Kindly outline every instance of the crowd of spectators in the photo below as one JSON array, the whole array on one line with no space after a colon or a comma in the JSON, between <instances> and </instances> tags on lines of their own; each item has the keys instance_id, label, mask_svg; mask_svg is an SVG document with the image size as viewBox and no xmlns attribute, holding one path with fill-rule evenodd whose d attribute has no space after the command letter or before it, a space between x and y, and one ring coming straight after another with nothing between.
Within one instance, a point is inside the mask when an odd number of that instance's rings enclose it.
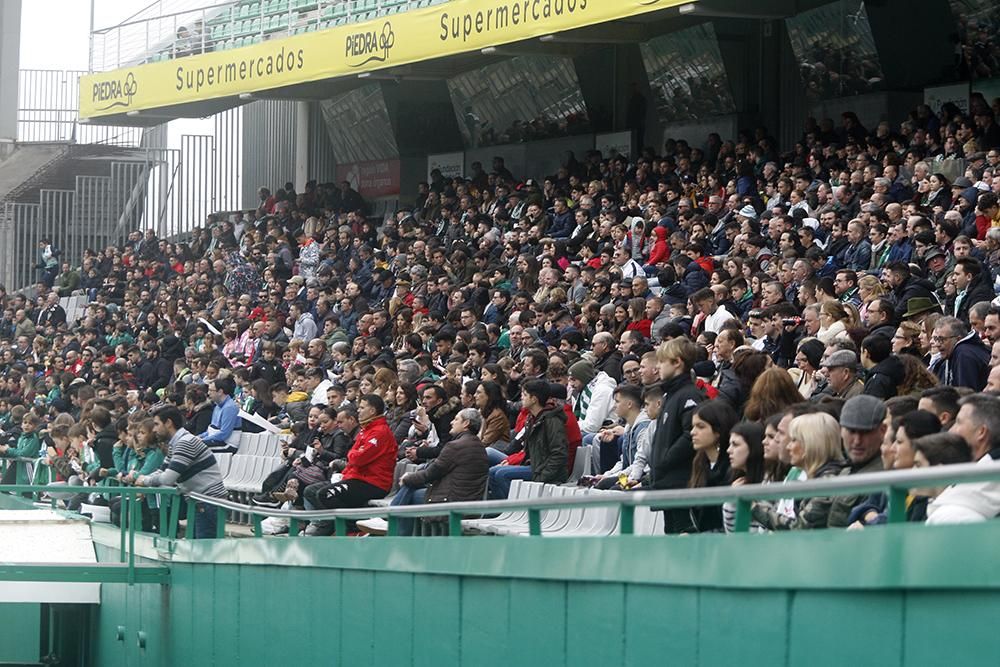
<instances>
[{"instance_id":1,"label":"crowd of spectators","mask_svg":"<svg viewBox=\"0 0 1000 667\"><path fill-rule=\"evenodd\" d=\"M257 208L211 219L188 244L134 231L125 245L86 251L78 266L43 241L34 292L0 293L0 421L3 457L35 458L53 479L53 496L68 506L100 502L100 486L116 481L224 495L215 456L235 449L234 433L273 425L289 433L278 467L253 502L313 509L361 506L388 495L399 460L420 465L401 479L395 504L504 498L514 479L565 484L581 451L591 451L592 473L577 482L621 491L771 483L973 461L990 464L1000 453L1000 203L1000 130L986 101L973 98L970 116L916 114L897 127L864 128L855 114L844 113L841 124L810 121L794 150L781 155L764 129L697 148L678 140L636 157L566 154L561 170L545 178L511 173L501 159L464 177L421 184L415 201L380 223L365 216L365 204L347 184L261 189ZM878 496L755 503L753 530L867 526L885 521L886 498ZM908 518L933 522L986 520L1000 512L1000 484L911 490ZM665 512L667 533L732 530L734 509L726 506ZM961 175L952 180L934 167L956 141L964 148ZM91 299L82 316L69 323L58 297L78 293ZM202 535L216 530L207 514L195 520ZM328 535L335 526L317 521L306 533Z\"/></svg>"}]
</instances>

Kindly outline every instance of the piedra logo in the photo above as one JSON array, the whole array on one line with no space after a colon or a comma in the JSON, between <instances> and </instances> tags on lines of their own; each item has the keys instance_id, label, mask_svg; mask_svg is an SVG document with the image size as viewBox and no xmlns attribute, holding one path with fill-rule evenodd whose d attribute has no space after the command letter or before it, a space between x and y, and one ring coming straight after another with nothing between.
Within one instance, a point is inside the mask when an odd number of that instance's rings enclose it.
<instances>
[{"instance_id":1,"label":"piedra logo","mask_svg":"<svg viewBox=\"0 0 1000 667\"><path fill-rule=\"evenodd\" d=\"M359 32L348 35L346 39L345 55L351 68L359 67L372 62L387 62L396 37L390 24L387 20L382 27L381 32L374 30Z\"/></svg>"},{"instance_id":2,"label":"piedra logo","mask_svg":"<svg viewBox=\"0 0 1000 667\"><path fill-rule=\"evenodd\" d=\"M137 91L137 83L133 74L129 73L124 80L120 80L96 82L93 84L92 99L97 110L102 111L118 107L127 108L131 106L132 100ZM105 106L97 106L102 103Z\"/></svg>"}]
</instances>

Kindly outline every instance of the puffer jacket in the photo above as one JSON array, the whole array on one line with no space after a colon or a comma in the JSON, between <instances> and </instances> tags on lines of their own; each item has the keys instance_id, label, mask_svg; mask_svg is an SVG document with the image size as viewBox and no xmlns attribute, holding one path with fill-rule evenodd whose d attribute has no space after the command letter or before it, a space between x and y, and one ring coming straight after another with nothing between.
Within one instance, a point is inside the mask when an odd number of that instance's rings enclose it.
<instances>
[{"instance_id":1,"label":"puffer jacket","mask_svg":"<svg viewBox=\"0 0 1000 667\"><path fill-rule=\"evenodd\" d=\"M424 468L407 476L406 486L418 488L430 484L425 501L429 503L482 500L490 466L483 443L477 436L471 433L465 433L445 444L438 457Z\"/></svg>"}]
</instances>

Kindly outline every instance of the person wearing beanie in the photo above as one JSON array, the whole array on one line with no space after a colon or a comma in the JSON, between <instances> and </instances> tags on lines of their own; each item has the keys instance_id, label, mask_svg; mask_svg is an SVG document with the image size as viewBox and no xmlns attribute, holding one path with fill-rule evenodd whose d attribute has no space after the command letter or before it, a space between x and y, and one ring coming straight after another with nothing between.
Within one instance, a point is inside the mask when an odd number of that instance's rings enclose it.
<instances>
[{"instance_id":1,"label":"person wearing beanie","mask_svg":"<svg viewBox=\"0 0 1000 667\"><path fill-rule=\"evenodd\" d=\"M603 371L597 371L593 363L587 360L581 360L571 365L568 370L571 395L570 399L574 414L578 420L583 439L583 445L591 445L607 419L611 416L613 408L613 396L617 383L612 377ZM617 454L617 436L609 436L607 441L601 440L600 447L594 448L595 463L599 463L600 449L614 450ZM611 465L615 461L611 458Z\"/></svg>"}]
</instances>

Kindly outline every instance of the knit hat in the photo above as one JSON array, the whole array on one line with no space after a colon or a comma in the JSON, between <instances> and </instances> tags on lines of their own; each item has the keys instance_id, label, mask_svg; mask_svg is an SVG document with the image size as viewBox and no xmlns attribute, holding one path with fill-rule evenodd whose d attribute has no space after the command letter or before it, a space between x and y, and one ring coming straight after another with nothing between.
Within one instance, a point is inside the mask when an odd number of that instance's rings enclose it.
<instances>
[{"instance_id":1,"label":"knit hat","mask_svg":"<svg viewBox=\"0 0 1000 667\"><path fill-rule=\"evenodd\" d=\"M739 210L738 215L744 217L756 220L757 218L757 213L755 209L752 205L747 205Z\"/></svg>"},{"instance_id":2,"label":"knit hat","mask_svg":"<svg viewBox=\"0 0 1000 667\"><path fill-rule=\"evenodd\" d=\"M568 370L570 376L580 381L585 385L590 383L596 377L597 372L594 366L590 361L582 360L571 365Z\"/></svg>"},{"instance_id":3,"label":"knit hat","mask_svg":"<svg viewBox=\"0 0 1000 667\"><path fill-rule=\"evenodd\" d=\"M810 364L815 369L820 368L821 361L825 350L823 343L817 339L806 340L798 349L806 357Z\"/></svg>"}]
</instances>

